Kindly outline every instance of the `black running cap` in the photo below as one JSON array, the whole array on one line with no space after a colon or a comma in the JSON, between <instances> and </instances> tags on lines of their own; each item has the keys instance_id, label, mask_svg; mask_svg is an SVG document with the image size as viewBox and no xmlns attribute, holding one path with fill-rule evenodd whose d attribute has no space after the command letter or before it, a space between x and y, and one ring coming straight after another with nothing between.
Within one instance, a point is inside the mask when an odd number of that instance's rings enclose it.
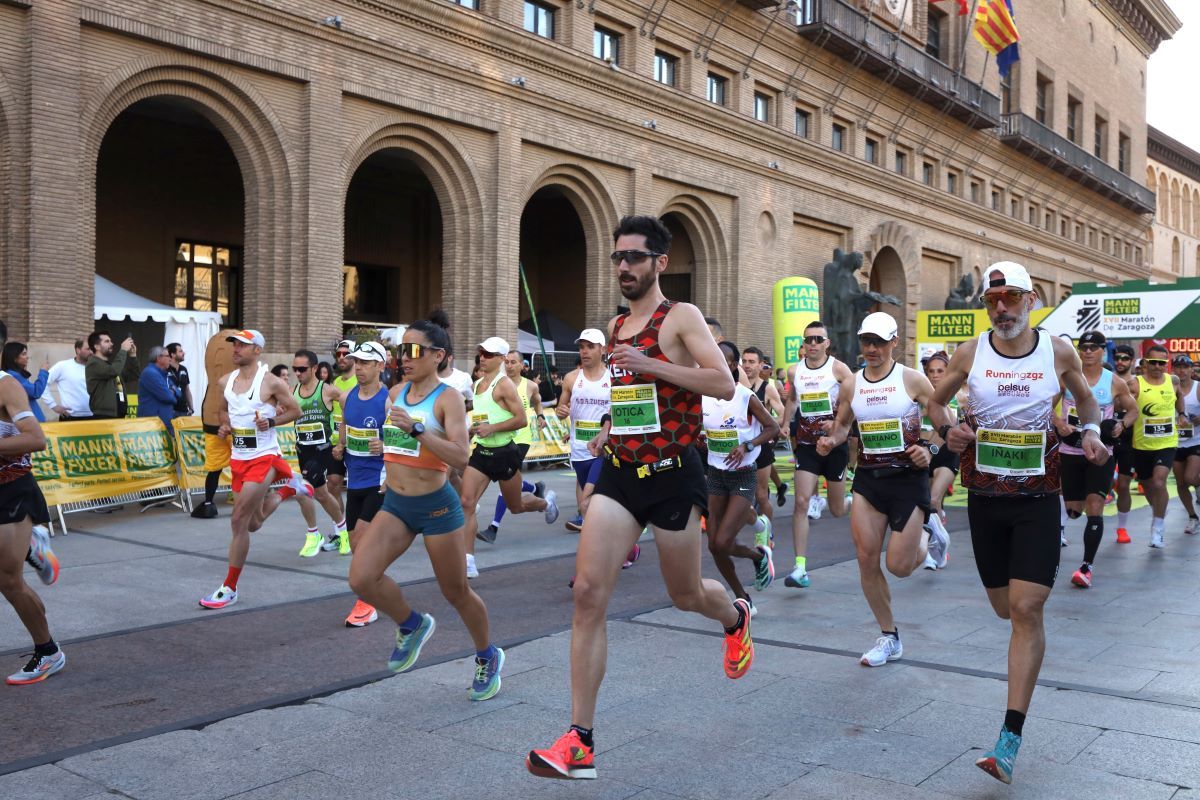
<instances>
[{"instance_id":1,"label":"black running cap","mask_svg":"<svg viewBox=\"0 0 1200 800\"><path fill-rule=\"evenodd\" d=\"M1114 349L1114 353L1120 353L1127 354L1131 356L1135 356L1135 352L1132 346L1125 344L1117 344Z\"/></svg>"},{"instance_id":2,"label":"black running cap","mask_svg":"<svg viewBox=\"0 0 1200 800\"><path fill-rule=\"evenodd\" d=\"M1107 344L1107 340L1103 333L1097 330L1088 331L1081 335L1078 341L1079 345L1098 345L1103 346Z\"/></svg>"}]
</instances>

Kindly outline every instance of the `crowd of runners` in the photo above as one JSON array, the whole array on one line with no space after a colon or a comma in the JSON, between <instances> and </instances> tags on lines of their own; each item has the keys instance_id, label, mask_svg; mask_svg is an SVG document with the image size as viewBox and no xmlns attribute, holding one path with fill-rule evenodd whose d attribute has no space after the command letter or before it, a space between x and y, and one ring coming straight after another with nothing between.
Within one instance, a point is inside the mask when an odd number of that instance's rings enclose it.
<instances>
[{"instance_id":1,"label":"crowd of runners","mask_svg":"<svg viewBox=\"0 0 1200 800\"><path fill-rule=\"evenodd\" d=\"M255 329L226 333L230 370L215 381L204 406L207 490L192 516L211 519L222 470L230 468L234 495L227 573L199 606L216 611L236 603L252 534L287 500L295 498L307 527L300 558L335 552L350 557L349 585L358 597L344 624L361 628L384 614L398 626L388 665L394 673L411 669L436 627L433 616L414 609L385 571L421 537L440 589L471 635L476 651L470 700L485 701L499 692L506 653L493 642L487 606L475 589L477 541L495 544L506 514L539 513L552 525L560 515L554 491L521 475L534 428L545 429L548 412L566 423L578 514L564 524L579 533L570 654L571 720L566 733L548 748L530 750L525 765L534 776L594 779L595 703L605 671L607 607L621 570L638 561L640 537L651 532L667 592L675 607L709 617L725 631L723 669L730 680L744 676L754 661L751 620L757 612L746 585L762 592L777 576L773 505L785 507L789 488L775 469L776 441L785 440L794 459L792 553L783 584L793 591L811 586L806 559L811 520L849 515L863 594L881 632L860 663L879 668L904 654L887 578L947 567L950 545L943 502L957 479L965 490L974 561L992 609L1011 625L1006 709L997 745L976 763L995 777L1009 783L1045 648L1042 610L1055 582L1070 520L1084 516L1084 557L1070 582L1083 590L1092 587L1106 502L1118 505L1116 540L1126 544L1134 478L1153 509L1148 546L1163 549L1170 471L1188 518L1186 534L1200 532L1192 491L1200 484L1200 392L1190 359L1153 345L1138 355L1126 344L1112 349L1100 331L1085 332L1076 344L1029 326L1037 295L1023 265L1004 261L987 267L983 297L992 329L948 352L930 353L918 371L895 360L903 347L894 317L880 311L866 316L857 333L863 361L852 366L837 358L821 321L807 325L801 361L777 373L759 347L739 348L695 306L666 299L658 286L672 237L657 217L632 216L614 230L613 269L628 310L577 339L578 359L553 409L544 409L538 385L522 375L523 359L501 336L490 336L475 346L470 374L456 367L448 317L440 311L407 327L396 353L377 341L340 341L330 376L321 378L317 353L298 349L290 366L295 388L260 360L267 341ZM34 684L63 669L67 658L50 634L43 604L22 576L26 562L47 586L58 578L46 504L31 471L31 455L46 444L23 387L0 372L0 583L35 644L31 659L7 683ZM283 458L277 427L295 426L299 472ZM491 522L481 526L479 500L493 481L500 490ZM724 584L700 576L704 539ZM750 527L753 545L739 538Z\"/></svg>"}]
</instances>

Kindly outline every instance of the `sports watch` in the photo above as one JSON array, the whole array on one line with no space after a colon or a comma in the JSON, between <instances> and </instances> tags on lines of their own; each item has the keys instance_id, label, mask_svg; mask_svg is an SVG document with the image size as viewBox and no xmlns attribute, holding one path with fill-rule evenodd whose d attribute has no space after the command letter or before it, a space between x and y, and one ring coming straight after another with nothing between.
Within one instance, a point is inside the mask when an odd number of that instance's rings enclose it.
<instances>
[{"instance_id":1,"label":"sports watch","mask_svg":"<svg viewBox=\"0 0 1200 800\"><path fill-rule=\"evenodd\" d=\"M410 434L415 438L416 438L425 433L426 429L422 422L414 422L411 427Z\"/></svg>"}]
</instances>

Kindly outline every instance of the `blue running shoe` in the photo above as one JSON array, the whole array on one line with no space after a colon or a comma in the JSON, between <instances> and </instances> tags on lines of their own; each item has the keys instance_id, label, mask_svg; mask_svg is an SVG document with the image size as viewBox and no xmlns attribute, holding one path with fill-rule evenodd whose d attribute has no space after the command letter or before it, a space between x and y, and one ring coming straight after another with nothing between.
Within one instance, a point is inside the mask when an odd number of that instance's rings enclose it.
<instances>
[{"instance_id":1,"label":"blue running shoe","mask_svg":"<svg viewBox=\"0 0 1200 800\"><path fill-rule=\"evenodd\" d=\"M502 648L494 647L494 653L491 658L486 661L475 660L475 673L472 686L469 692L469 699L473 701L483 701L491 698L497 694L501 687L501 672L505 659L505 654Z\"/></svg>"},{"instance_id":2,"label":"blue running shoe","mask_svg":"<svg viewBox=\"0 0 1200 800\"><path fill-rule=\"evenodd\" d=\"M436 628L435 618L428 614L422 614L422 621L418 628L409 634L405 634L398 628L396 634L396 644L388 664L389 670L398 673L403 672L411 668L418 659L423 646L433 634Z\"/></svg>"},{"instance_id":3,"label":"blue running shoe","mask_svg":"<svg viewBox=\"0 0 1200 800\"><path fill-rule=\"evenodd\" d=\"M976 761L976 766L1006 784L1011 784L1014 764L1021 742L1022 738L1011 732L1006 728L1002 728L998 741L994 748L983 757Z\"/></svg>"}]
</instances>

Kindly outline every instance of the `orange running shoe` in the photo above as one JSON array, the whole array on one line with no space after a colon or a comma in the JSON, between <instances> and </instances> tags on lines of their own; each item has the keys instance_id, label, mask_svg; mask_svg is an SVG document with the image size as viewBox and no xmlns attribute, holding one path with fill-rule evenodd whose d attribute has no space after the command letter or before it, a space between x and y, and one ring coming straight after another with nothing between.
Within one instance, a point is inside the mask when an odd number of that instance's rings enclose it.
<instances>
[{"instance_id":1,"label":"orange running shoe","mask_svg":"<svg viewBox=\"0 0 1200 800\"><path fill-rule=\"evenodd\" d=\"M1074 573L1071 579L1072 584L1081 588L1090 588L1092 579L1092 577L1090 569L1085 571L1081 568Z\"/></svg>"},{"instance_id":2,"label":"orange running shoe","mask_svg":"<svg viewBox=\"0 0 1200 800\"><path fill-rule=\"evenodd\" d=\"M526 766L529 772L535 776L556 779L596 779L593 748L584 744L576 730L572 728L555 742L553 746L547 749L530 751L526 760Z\"/></svg>"},{"instance_id":3,"label":"orange running shoe","mask_svg":"<svg viewBox=\"0 0 1200 800\"><path fill-rule=\"evenodd\" d=\"M742 623L739 629L725 635L725 674L732 679L741 678L749 669L753 660L754 650L750 632L751 620L751 608L744 598L739 598L733 602L742 611Z\"/></svg>"},{"instance_id":4,"label":"orange running shoe","mask_svg":"<svg viewBox=\"0 0 1200 800\"><path fill-rule=\"evenodd\" d=\"M372 606L358 598L354 607L345 620L346 627L363 627L377 620L378 616L377 610Z\"/></svg>"},{"instance_id":5,"label":"orange running shoe","mask_svg":"<svg viewBox=\"0 0 1200 800\"><path fill-rule=\"evenodd\" d=\"M1131 543L1131 538L1128 534L1126 528L1118 528L1116 532L1117 536L1117 542L1124 544Z\"/></svg>"}]
</instances>

